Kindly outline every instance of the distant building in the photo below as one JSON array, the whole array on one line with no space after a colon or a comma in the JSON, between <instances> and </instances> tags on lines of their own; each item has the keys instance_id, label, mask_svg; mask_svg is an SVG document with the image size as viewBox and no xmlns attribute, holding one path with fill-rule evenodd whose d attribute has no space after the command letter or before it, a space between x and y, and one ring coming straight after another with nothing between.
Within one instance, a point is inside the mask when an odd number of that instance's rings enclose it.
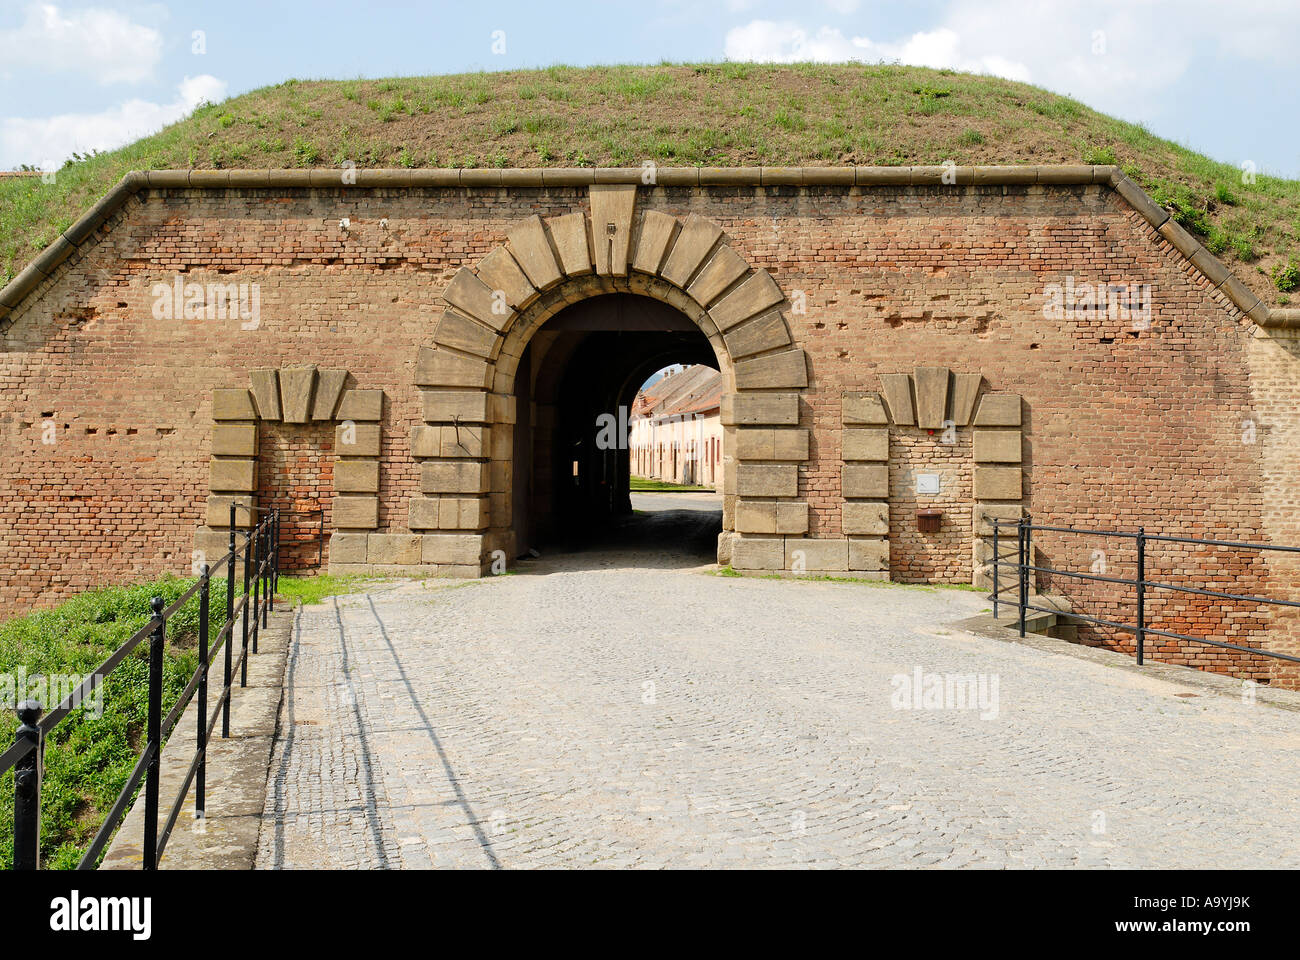
<instances>
[{"instance_id":1,"label":"distant building","mask_svg":"<svg viewBox=\"0 0 1300 960\"><path fill-rule=\"evenodd\" d=\"M632 475L676 483L721 489L723 480L723 434L720 418L720 407L723 385L721 374L708 366L692 365L669 373L637 394L631 409L630 450Z\"/></svg>"}]
</instances>

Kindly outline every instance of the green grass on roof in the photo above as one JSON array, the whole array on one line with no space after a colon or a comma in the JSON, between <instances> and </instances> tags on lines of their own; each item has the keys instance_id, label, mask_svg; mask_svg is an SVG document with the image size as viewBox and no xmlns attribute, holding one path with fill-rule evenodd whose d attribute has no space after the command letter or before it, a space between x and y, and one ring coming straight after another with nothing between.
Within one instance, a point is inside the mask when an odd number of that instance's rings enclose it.
<instances>
[{"instance_id":1,"label":"green grass on roof","mask_svg":"<svg viewBox=\"0 0 1300 960\"><path fill-rule=\"evenodd\" d=\"M1241 171L1061 96L1024 84L991 77L903 66L714 64L570 68L353 81L289 81L196 109L191 116L127 147L68 163L50 185L37 178L0 179L0 281L6 282L131 169L315 168L352 162L361 167L637 166L649 159L661 165L849 165L1117 163L1269 303L1281 306L1300 283L1300 182L1260 173L1246 184Z\"/></svg>"}]
</instances>

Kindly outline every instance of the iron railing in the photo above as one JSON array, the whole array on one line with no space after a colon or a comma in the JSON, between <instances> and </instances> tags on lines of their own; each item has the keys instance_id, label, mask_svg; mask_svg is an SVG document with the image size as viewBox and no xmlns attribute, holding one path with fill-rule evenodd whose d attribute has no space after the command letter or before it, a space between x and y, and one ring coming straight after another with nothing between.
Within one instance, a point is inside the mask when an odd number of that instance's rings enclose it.
<instances>
[{"instance_id":1,"label":"iron railing","mask_svg":"<svg viewBox=\"0 0 1300 960\"><path fill-rule=\"evenodd\" d=\"M1038 525L1027 515L1019 520L988 519L992 525L992 592L989 596L996 620L1003 590L998 573L1004 566L1014 571L1015 584L1004 589L1015 589L1019 636L1025 637L1027 611L1034 611L1067 616L1071 619L1135 635L1136 664L1144 664L1146 638L1159 637L1223 648L1247 654L1300 663L1300 657L1152 627L1148 622L1148 591L1166 591L1232 602L1294 608L1300 608L1300 602L1218 590L1203 586L1168 583L1147 579L1148 546L1153 543L1300 554L1300 547L1152 534L1140 528L1135 532ZM1093 572L1087 573L1042 566L1035 563L1033 537L1034 532L1121 539L1133 542L1136 553L1136 576L1130 579ZM1134 620L1132 624L1029 602L1034 574L1043 574L1077 580L1110 584L1133 589ZM999 535L1007 526L1015 529L1015 561L1006 563L1001 552L1008 539Z\"/></svg>"},{"instance_id":2,"label":"iron railing","mask_svg":"<svg viewBox=\"0 0 1300 960\"><path fill-rule=\"evenodd\" d=\"M279 575L279 511L272 511L244 536L243 546L236 546L236 506L231 504L229 552L213 565L201 564L199 580L168 607L159 596L151 600L152 619L91 672L56 708L43 715L43 704L26 699L16 708L21 725L12 746L0 755L0 774L15 769L14 870L35 870L40 866L40 808L45 742L51 732L109 676L115 668L145 640L149 640L146 744L108 815L79 862L77 870L93 869L126 814L140 784L144 780L143 869L156 870L192 783L195 789L195 819L205 817L207 746L219 719L222 737L229 737L231 693L237 668L240 688L247 685L247 653L257 653L259 628L267 628ZM167 620L197 594L199 601L198 666L168 715L162 716L163 658ZM197 746L180 789L160 827L160 763L162 747L197 693ZM209 601L212 578L224 565L226 569L226 606L223 626L211 638ZM217 653L224 648L223 685L212 714L208 713L208 674ZM235 565L240 558L244 559L242 597L235 603ZM231 639L238 620L241 652L235 661Z\"/></svg>"}]
</instances>

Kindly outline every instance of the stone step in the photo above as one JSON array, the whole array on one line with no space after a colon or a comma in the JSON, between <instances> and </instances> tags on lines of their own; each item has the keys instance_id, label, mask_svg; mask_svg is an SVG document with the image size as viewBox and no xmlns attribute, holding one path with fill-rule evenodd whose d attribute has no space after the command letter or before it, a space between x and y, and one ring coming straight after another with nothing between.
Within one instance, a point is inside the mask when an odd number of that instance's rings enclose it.
<instances>
[{"instance_id":1,"label":"stone step","mask_svg":"<svg viewBox=\"0 0 1300 960\"><path fill-rule=\"evenodd\" d=\"M1027 632L1042 633L1055 626L1062 617L1071 612L1072 606L1067 599L1058 595L1030 593L1027 603L1032 606L1052 608L1060 613L1050 613L1040 610L1030 610L1026 611L1025 626ZM1018 627L1019 617L1019 609L1015 603L1004 601L999 604L997 620L1000 625ZM1012 594L1013 601L1016 595Z\"/></svg>"}]
</instances>

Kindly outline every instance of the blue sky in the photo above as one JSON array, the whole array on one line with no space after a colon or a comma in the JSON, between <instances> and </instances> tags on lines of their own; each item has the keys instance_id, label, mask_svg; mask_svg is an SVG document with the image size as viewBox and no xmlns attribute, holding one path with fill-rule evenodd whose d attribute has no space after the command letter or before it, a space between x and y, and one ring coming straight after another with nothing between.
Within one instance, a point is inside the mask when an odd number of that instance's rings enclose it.
<instances>
[{"instance_id":1,"label":"blue sky","mask_svg":"<svg viewBox=\"0 0 1300 960\"><path fill-rule=\"evenodd\" d=\"M398 3L325 0L309 3L237 0L161 3L0 0L0 169L27 163L54 167L73 150L114 147L181 117L202 99L218 99L286 79L375 77L568 64L712 60L884 60L993 73L1053 89L1232 164L1250 161L1261 171L1300 177L1300 125L1294 120L1300 85L1300 0L1038 0L925 0L905 3L862 0L608 0L601 2Z\"/></svg>"}]
</instances>

